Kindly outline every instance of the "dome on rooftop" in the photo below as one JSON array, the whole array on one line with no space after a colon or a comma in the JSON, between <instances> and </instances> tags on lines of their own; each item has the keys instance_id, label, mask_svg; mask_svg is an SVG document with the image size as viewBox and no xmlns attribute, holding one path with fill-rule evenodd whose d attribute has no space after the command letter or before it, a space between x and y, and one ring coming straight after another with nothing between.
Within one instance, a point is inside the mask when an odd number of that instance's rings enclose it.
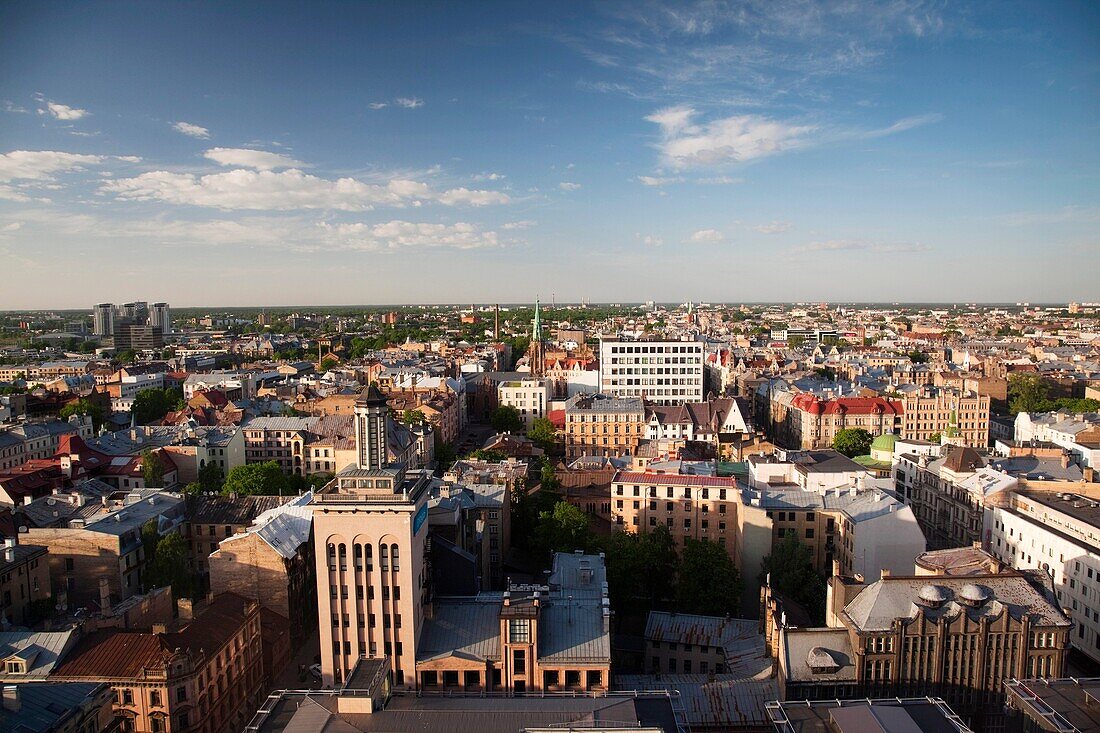
<instances>
[{"instance_id":1,"label":"dome on rooftop","mask_svg":"<svg viewBox=\"0 0 1100 733\"><path fill-rule=\"evenodd\" d=\"M921 587L918 593L918 597L926 604L932 606L937 606L945 602L949 599L949 593L947 589L941 586L932 584L928 584Z\"/></svg>"},{"instance_id":2,"label":"dome on rooftop","mask_svg":"<svg viewBox=\"0 0 1100 733\"><path fill-rule=\"evenodd\" d=\"M898 440L898 436L892 433L885 433L875 438L870 446L873 449L888 451L892 453Z\"/></svg>"},{"instance_id":3,"label":"dome on rooftop","mask_svg":"<svg viewBox=\"0 0 1100 733\"><path fill-rule=\"evenodd\" d=\"M806 662L808 667L814 670L839 669L841 665L839 661L833 656L833 653L821 646L814 646L808 653Z\"/></svg>"},{"instance_id":4,"label":"dome on rooftop","mask_svg":"<svg viewBox=\"0 0 1100 733\"><path fill-rule=\"evenodd\" d=\"M965 584L959 592L959 597L970 604L975 605L980 605L988 600L992 595L989 589L973 584Z\"/></svg>"}]
</instances>

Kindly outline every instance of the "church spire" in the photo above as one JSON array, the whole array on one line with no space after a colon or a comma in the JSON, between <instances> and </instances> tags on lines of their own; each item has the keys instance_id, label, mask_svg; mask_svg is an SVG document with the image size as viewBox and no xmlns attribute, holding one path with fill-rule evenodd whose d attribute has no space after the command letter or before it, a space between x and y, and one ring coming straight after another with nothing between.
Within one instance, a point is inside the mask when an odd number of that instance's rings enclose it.
<instances>
[{"instance_id":1,"label":"church spire","mask_svg":"<svg viewBox=\"0 0 1100 733\"><path fill-rule=\"evenodd\" d=\"M542 332L541 329L540 306L539 299L536 297L534 316L532 326L531 342L541 341Z\"/></svg>"}]
</instances>

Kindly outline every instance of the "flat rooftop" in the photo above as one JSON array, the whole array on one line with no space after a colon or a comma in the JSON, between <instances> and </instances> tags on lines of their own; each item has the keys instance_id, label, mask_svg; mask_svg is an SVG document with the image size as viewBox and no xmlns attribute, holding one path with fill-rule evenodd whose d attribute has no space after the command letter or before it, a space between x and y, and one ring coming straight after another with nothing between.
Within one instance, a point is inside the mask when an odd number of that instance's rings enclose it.
<instances>
[{"instance_id":1,"label":"flat rooftop","mask_svg":"<svg viewBox=\"0 0 1100 733\"><path fill-rule=\"evenodd\" d=\"M895 699L878 700L841 700L769 702L766 708L778 733L973 733L943 700L938 698Z\"/></svg>"},{"instance_id":2,"label":"flat rooftop","mask_svg":"<svg viewBox=\"0 0 1100 733\"><path fill-rule=\"evenodd\" d=\"M1065 678L1056 680L1038 679L1012 680L1005 683L1008 706L1020 711L1038 725L1040 730L1051 731L1072 731L1080 733L1100 733L1100 678Z\"/></svg>"}]
</instances>

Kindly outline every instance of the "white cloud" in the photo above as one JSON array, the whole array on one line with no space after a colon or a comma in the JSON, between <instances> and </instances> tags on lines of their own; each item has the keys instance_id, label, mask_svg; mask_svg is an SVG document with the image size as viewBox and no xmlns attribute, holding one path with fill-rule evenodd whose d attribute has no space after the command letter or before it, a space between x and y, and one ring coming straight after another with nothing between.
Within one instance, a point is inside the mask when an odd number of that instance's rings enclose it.
<instances>
[{"instance_id":1,"label":"white cloud","mask_svg":"<svg viewBox=\"0 0 1100 733\"><path fill-rule=\"evenodd\" d=\"M503 174L493 172L484 173L473 176L472 180L477 181L495 181L503 179L507 177Z\"/></svg>"},{"instance_id":2,"label":"white cloud","mask_svg":"<svg viewBox=\"0 0 1100 733\"><path fill-rule=\"evenodd\" d=\"M688 241L694 243L716 243L724 241L725 235L720 231L713 229L698 230L691 234Z\"/></svg>"},{"instance_id":3,"label":"white cloud","mask_svg":"<svg viewBox=\"0 0 1100 733\"><path fill-rule=\"evenodd\" d=\"M179 121L172 124L172 126L176 131L188 136L201 139L208 139L211 135L207 128L194 124L182 121Z\"/></svg>"},{"instance_id":4,"label":"white cloud","mask_svg":"<svg viewBox=\"0 0 1100 733\"><path fill-rule=\"evenodd\" d=\"M638 176L636 180L645 186L656 187L662 186L673 183L678 183L684 180L682 177L644 176Z\"/></svg>"},{"instance_id":5,"label":"white cloud","mask_svg":"<svg viewBox=\"0 0 1100 733\"><path fill-rule=\"evenodd\" d=\"M398 106L409 109L414 109L423 106L424 102L422 99L414 97L399 97L394 101Z\"/></svg>"},{"instance_id":6,"label":"white cloud","mask_svg":"<svg viewBox=\"0 0 1100 733\"><path fill-rule=\"evenodd\" d=\"M581 184L573 182L562 182L558 185L560 189L566 191L573 191L577 190L581 188Z\"/></svg>"},{"instance_id":7,"label":"white cloud","mask_svg":"<svg viewBox=\"0 0 1100 733\"><path fill-rule=\"evenodd\" d=\"M536 225L537 222L530 220L521 220L519 221L503 223L500 228L507 231L528 229Z\"/></svg>"},{"instance_id":8,"label":"white cloud","mask_svg":"<svg viewBox=\"0 0 1100 733\"><path fill-rule=\"evenodd\" d=\"M38 109L38 114L43 115L48 114L56 119L64 121L74 121L82 119L89 114L87 110L72 107L47 100L39 99L45 106Z\"/></svg>"},{"instance_id":9,"label":"white cloud","mask_svg":"<svg viewBox=\"0 0 1100 733\"><path fill-rule=\"evenodd\" d=\"M372 110L380 110L385 108L389 106L387 102L374 102L368 104L368 108Z\"/></svg>"},{"instance_id":10,"label":"white cloud","mask_svg":"<svg viewBox=\"0 0 1100 733\"><path fill-rule=\"evenodd\" d=\"M473 190L461 187L442 192L437 197L438 202L448 205L465 204L478 207L487 205L507 203L510 199L508 195L501 192L488 190Z\"/></svg>"},{"instance_id":11,"label":"white cloud","mask_svg":"<svg viewBox=\"0 0 1100 733\"><path fill-rule=\"evenodd\" d=\"M412 248L448 248L465 250L498 247L500 242L496 232L482 230L474 224L463 222L444 224L418 223L398 220L375 224L357 223L331 225L326 223L318 225L326 232L332 235L335 243L346 248L365 250L400 250Z\"/></svg>"},{"instance_id":12,"label":"white cloud","mask_svg":"<svg viewBox=\"0 0 1100 733\"><path fill-rule=\"evenodd\" d=\"M8 100L3 100L0 104L5 112L25 114L30 112L29 110Z\"/></svg>"},{"instance_id":13,"label":"white cloud","mask_svg":"<svg viewBox=\"0 0 1100 733\"><path fill-rule=\"evenodd\" d=\"M661 237L654 235L642 235L640 232L635 234L635 238L640 240L645 245L651 247L659 247L663 245L664 241Z\"/></svg>"},{"instance_id":14,"label":"white cloud","mask_svg":"<svg viewBox=\"0 0 1100 733\"><path fill-rule=\"evenodd\" d=\"M54 151L34 151L19 150L0 155L0 181L27 180L37 181L52 180L54 174L69 171L78 170L87 165L99 164L105 160L105 156L78 154Z\"/></svg>"},{"instance_id":15,"label":"white cloud","mask_svg":"<svg viewBox=\"0 0 1100 733\"><path fill-rule=\"evenodd\" d=\"M411 180L395 179L382 184L367 183L353 178L327 179L307 174L297 169L280 171L235 169L231 171L200 176L166 171L147 172L135 177L105 182L100 189L124 199L143 201L151 200L232 210L264 210L279 211L317 209L340 211L366 211L378 206L415 206L431 201L452 205L465 204L475 206L507 203L510 199L503 193L460 188L437 192L425 183Z\"/></svg>"},{"instance_id":16,"label":"white cloud","mask_svg":"<svg viewBox=\"0 0 1100 733\"><path fill-rule=\"evenodd\" d=\"M809 135L815 131L815 126L792 124L755 115L737 115L694 125L695 110L689 107L675 107L659 111L645 118L660 127L662 138L657 147L667 165L678 169L743 162L776 154L801 147L809 142Z\"/></svg>"},{"instance_id":17,"label":"white cloud","mask_svg":"<svg viewBox=\"0 0 1100 733\"><path fill-rule=\"evenodd\" d=\"M209 159L223 166L244 167L265 171L284 168L299 168L306 165L296 160L281 154L251 149L229 148L216 147L205 151L204 156Z\"/></svg>"},{"instance_id":18,"label":"white cloud","mask_svg":"<svg viewBox=\"0 0 1100 733\"><path fill-rule=\"evenodd\" d=\"M12 232L17 231L22 228L24 222L18 221L14 221L0 227L0 231L7 232Z\"/></svg>"},{"instance_id":19,"label":"white cloud","mask_svg":"<svg viewBox=\"0 0 1100 733\"><path fill-rule=\"evenodd\" d=\"M757 225L752 228L759 233L768 234L774 234L789 231L793 226L793 224L789 222L779 221L773 221L769 223Z\"/></svg>"}]
</instances>

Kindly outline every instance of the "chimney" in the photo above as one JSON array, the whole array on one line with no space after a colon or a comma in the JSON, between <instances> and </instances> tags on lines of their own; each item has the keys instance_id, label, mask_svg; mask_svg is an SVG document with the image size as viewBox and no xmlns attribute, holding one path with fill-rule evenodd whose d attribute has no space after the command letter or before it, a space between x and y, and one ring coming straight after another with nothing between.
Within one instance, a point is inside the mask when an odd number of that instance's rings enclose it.
<instances>
[{"instance_id":1,"label":"chimney","mask_svg":"<svg viewBox=\"0 0 1100 733\"><path fill-rule=\"evenodd\" d=\"M21 709L21 705L18 685L12 684L8 684L3 686L3 709L12 712L17 712Z\"/></svg>"},{"instance_id":2,"label":"chimney","mask_svg":"<svg viewBox=\"0 0 1100 733\"><path fill-rule=\"evenodd\" d=\"M112 607L110 596L109 584L107 578L99 578L99 588L101 612L105 615L111 615Z\"/></svg>"},{"instance_id":3,"label":"chimney","mask_svg":"<svg viewBox=\"0 0 1100 733\"><path fill-rule=\"evenodd\" d=\"M1083 477L1084 481L1091 483L1096 481L1095 476L1095 470L1092 466L1088 466L1083 468Z\"/></svg>"},{"instance_id":4,"label":"chimney","mask_svg":"<svg viewBox=\"0 0 1100 733\"><path fill-rule=\"evenodd\" d=\"M1061 458L1061 462L1062 468L1068 468L1070 464L1070 456L1069 451L1063 450Z\"/></svg>"},{"instance_id":5,"label":"chimney","mask_svg":"<svg viewBox=\"0 0 1100 733\"><path fill-rule=\"evenodd\" d=\"M181 598L176 601L178 617L181 622L187 622L193 620L194 616L193 605L193 600L188 598Z\"/></svg>"}]
</instances>

